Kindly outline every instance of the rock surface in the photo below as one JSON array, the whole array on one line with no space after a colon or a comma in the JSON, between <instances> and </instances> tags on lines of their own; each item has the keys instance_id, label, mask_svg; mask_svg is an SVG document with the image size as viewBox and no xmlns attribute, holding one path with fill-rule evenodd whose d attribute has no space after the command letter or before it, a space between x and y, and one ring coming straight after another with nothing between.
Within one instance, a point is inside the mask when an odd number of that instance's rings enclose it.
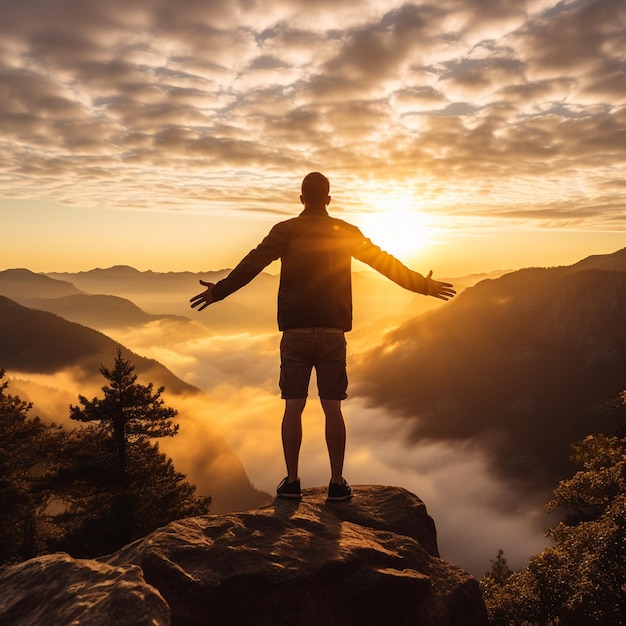
<instances>
[{"instance_id":1,"label":"rock surface","mask_svg":"<svg viewBox=\"0 0 626 626\"><path fill-rule=\"evenodd\" d=\"M171 623L169 607L156 589L145 582L140 568L134 565L113 566L91 560L74 559L62 553L38 557L16 565L0 569L0 624L9 626L67 626L71 625L100 626L128 625L143 626L167 626Z\"/></svg>"},{"instance_id":2,"label":"rock surface","mask_svg":"<svg viewBox=\"0 0 626 626\"><path fill-rule=\"evenodd\" d=\"M50 555L5 570L0 578L0 598L6 598L6 584L21 595L23 608L37 603L42 611L53 610L63 600L53 594L69 588L65 616L72 608L78 616L83 606L91 618L57 619L47 622L23 621L14 610L13 626L39 623L74 624L168 624L167 616L158 600L162 597L169 606L173 626L216 625L364 625L482 626L488 623L477 580L462 570L439 559L434 524L421 500L406 490L394 487L356 486L352 501L327 504L325 488L304 489L302 501L272 500L256 509L241 513L188 518L170 524L96 562L75 561L64 555ZM111 599L117 594L135 594L136 604L128 600L100 601L101 612L96 620L91 617L97 607L94 600L80 598L80 589L91 589L107 571ZM16 569L27 568L42 559L50 559L60 571L53 574L33 571L30 583ZM0 599L0 624L6 616Z\"/></svg>"}]
</instances>

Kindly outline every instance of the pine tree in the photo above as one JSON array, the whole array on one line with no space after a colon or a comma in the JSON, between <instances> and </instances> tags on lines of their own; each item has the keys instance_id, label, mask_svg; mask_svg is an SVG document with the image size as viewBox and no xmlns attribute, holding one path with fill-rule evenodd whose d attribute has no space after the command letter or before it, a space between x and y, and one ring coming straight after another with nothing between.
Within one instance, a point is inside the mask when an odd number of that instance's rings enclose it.
<instances>
[{"instance_id":1,"label":"pine tree","mask_svg":"<svg viewBox=\"0 0 626 626\"><path fill-rule=\"evenodd\" d=\"M59 426L44 424L38 417L30 418L28 414L33 405L7 393L8 382L3 381L5 371L0 369L0 503L0 562L18 561L34 556L45 548L40 526L45 517L47 508L54 495L51 483L58 466L57 450L62 447L66 434Z\"/></svg>"},{"instance_id":2,"label":"pine tree","mask_svg":"<svg viewBox=\"0 0 626 626\"><path fill-rule=\"evenodd\" d=\"M53 521L58 535L50 544L52 549L67 552L76 558L92 558L113 552L128 543L176 519L208 513L211 498L196 495L196 487L187 482L185 475L176 471L170 458L159 451L158 446L144 439L128 442L127 479L122 486L112 472L116 455L112 440L96 427L89 426L73 432L66 450L68 463L60 476L59 489L64 493L67 506Z\"/></svg>"},{"instance_id":3,"label":"pine tree","mask_svg":"<svg viewBox=\"0 0 626 626\"><path fill-rule=\"evenodd\" d=\"M79 395L83 408L69 407L74 416L89 424L70 432L27 416L33 405L5 392L9 384L3 381L4 371L0 371L0 563L16 562L41 554L62 550L76 557L95 557L115 551L125 544L175 519L208 513L211 497L196 495L196 490L150 439L154 437L175 435L179 427L171 421L178 412L165 406L160 396L162 388L154 392L152 385L139 385L130 363L122 358L119 350L113 371L102 367L101 371L111 384L103 387L104 399L89 401Z\"/></svg>"},{"instance_id":4,"label":"pine tree","mask_svg":"<svg viewBox=\"0 0 626 626\"><path fill-rule=\"evenodd\" d=\"M121 348L118 347L114 368L111 370L102 365L99 372L111 383L101 388L105 397L89 400L80 394L79 401L82 406L70 406L70 418L82 422L97 422L111 434L117 454L119 476L122 481L126 480L127 466L127 452L128 442L176 435L180 427L172 421L178 412L174 409L166 406L161 396L164 386L154 391L153 384L143 385L137 382L138 377L134 373L135 367L127 360L122 357Z\"/></svg>"},{"instance_id":5,"label":"pine tree","mask_svg":"<svg viewBox=\"0 0 626 626\"><path fill-rule=\"evenodd\" d=\"M79 394L80 406L70 406L70 418L93 425L75 434L73 440L78 441L70 455L75 463L66 470L66 483L74 483L77 496L58 521L68 530L57 547L75 556L92 556L112 551L177 518L208 513L211 498L196 496L194 486L186 482L184 475L175 471L171 460L161 453L151 439L176 435L180 427L172 421L179 412L166 406L161 396L164 386L154 390L153 384L143 385L137 382L134 365L123 358L119 347L114 366L111 370L102 365L99 371L110 383L102 387L103 397L90 400ZM117 471L111 471L112 457Z\"/></svg>"},{"instance_id":6,"label":"pine tree","mask_svg":"<svg viewBox=\"0 0 626 626\"><path fill-rule=\"evenodd\" d=\"M514 573L508 565L507 559L503 555L503 550L499 548L496 558L490 560L492 567L490 571L485 573L484 579L488 579L493 583L497 585L501 585Z\"/></svg>"}]
</instances>

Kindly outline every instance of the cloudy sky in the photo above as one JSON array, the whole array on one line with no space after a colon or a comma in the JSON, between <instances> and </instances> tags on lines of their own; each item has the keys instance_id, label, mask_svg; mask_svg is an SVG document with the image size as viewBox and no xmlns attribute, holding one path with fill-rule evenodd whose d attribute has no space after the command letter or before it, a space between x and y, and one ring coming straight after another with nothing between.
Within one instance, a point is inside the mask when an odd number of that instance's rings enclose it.
<instances>
[{"instance_id":1,"label":"cloudy sky","mask_svg":"<svg viewBox=\"0 0 626 626\"><path fill-rule=\"evenodd\" d=\"M421 269L451 275L524 266L572 263L590 253L612 252L624 245L626 227L624 165L626 150L626 4L621 0L446 0L401 3L391 0L108 0L4 0L0 5L0 211L3 219L0 268L27 267L36 271L73 271L126 263L144 270L209 270L233 265L276 221L298 210L299 182L309 170L322 170L331 178L334 213L357 222L375 240Z\"/></svg>"}]
</instances>

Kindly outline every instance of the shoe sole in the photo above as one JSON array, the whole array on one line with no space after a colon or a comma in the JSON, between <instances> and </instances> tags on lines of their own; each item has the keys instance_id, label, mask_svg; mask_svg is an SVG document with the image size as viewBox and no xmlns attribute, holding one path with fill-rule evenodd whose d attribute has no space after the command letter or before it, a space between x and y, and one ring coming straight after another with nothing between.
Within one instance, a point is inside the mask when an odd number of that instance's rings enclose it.
<instances>
[{"instance_id":1,"label":"shoe sole","mask_svg":"<svg viewBox=\"0 0 626 626\"><path fill-rule=\"evenodd\" d=\"M353 497L353 493L345 496L327 497L327 501L337 502L341 501L345 501L350 499Z\"/></svg>"},{"instance_id":2,"label":"shoe sole","mask_svg":"<svg viewBox=\"0 0 626 626\"><path fill-rule=\"evenodd\" d=\"M302 498L302 494L277 494L276 498L293 499L300 499Z\"/></svg>"}]
</instances>

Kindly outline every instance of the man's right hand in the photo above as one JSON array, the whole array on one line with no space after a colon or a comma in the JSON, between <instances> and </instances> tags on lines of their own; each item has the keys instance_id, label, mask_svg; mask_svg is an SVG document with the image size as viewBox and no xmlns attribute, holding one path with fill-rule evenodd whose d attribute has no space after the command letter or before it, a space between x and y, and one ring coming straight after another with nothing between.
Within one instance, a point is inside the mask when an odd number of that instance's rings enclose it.
<instances>
[{"instance_id":1,"label":"man's right hand","mask_svg":"<svg viewBox=\"0 0 626 626\"><path fill-rule=\"evenodd\" d=\"M195 296L190 299L191 304L191 308L199 307L197 311L201 311L215 301L213 294L213 288L215 285L214 283L206 282L200 279L199 283L207 288L207 289L201 293Z\"/></svg>"}]
</instances>

